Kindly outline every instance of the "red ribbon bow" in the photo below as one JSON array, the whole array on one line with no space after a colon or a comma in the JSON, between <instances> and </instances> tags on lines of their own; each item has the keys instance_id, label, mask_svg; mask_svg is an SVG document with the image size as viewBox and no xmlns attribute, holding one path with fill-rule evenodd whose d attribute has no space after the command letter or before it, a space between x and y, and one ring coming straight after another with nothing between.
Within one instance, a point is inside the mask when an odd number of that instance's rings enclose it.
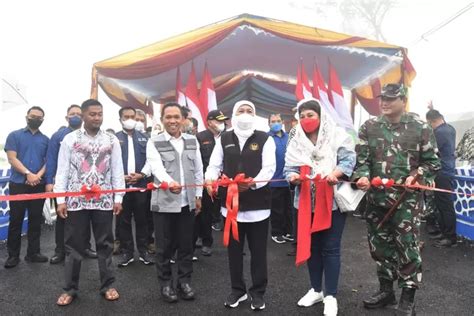
<instances>
[{"instance_id":1,"label":"red ribbon bow","mask_svg":"<svg viewBox=\"0 0 474 316\"><path fill-rule=\"evenodd\" d=\"M86 200L96 199L100 199L99 198L101 194L101 188L99 185L95 184L94 184L91 186L83 185L81 188L81 193L85 195Z\"/></svg>"},{"instance_id":2,"label":"red ribbon bow","mask_svg":"<svg viewBox=\"0 0 474 316\"><path fill-rule=\"evenodd\" d=\"M386 179L388 178L381 179L381 178L377 176L378 177L374 177L371 182L371 185L378 188L383 188L387 189L392 187L394 184L395 183L393 179Z\"/></svg>"},{"instance_id":3,"label":"red ribbon bow","mask_svg":"<svg viewBox=\"0 0 474 316\"><path fill-rule=\"evenodd\" d=\"M220 180L217 183L218 186L227 187L227 194L226 201L227 215L224 228L223 239L223 243L226 248L229 244L231 232L234 240L239 241L238 227L237 220L237 216L239 208L239 194L238 183L247 183L251 181L251 178L245 178L245 174L241 173L236 175L234 179L229 178L225 175L222 175Z\"/></svg>"},{"instance_id":4,"label":"red ribbon bow","mask_svg":"<svg viewBox=\"0 0 474 316\"><path fill-rule=\"evenodd\" d=\"M158 189L164 190L168 190L169 188L169 184L166 182L161 182L159 186L152 182L151 182L147 184L147 190L153 190L151 191Z\"/></svg>"}]
</instances>

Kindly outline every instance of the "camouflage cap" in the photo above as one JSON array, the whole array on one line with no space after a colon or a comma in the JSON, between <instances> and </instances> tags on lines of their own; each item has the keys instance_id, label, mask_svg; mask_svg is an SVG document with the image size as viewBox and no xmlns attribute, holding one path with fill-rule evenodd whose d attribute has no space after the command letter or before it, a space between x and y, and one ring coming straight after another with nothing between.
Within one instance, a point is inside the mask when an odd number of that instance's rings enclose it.
<instances>
[{"instance_id":1,"label":"camouflage cap","mask_svg":"<svg viewBox=\"0 0 474 316\"><path fill-rule=\"evenodd\" d=\"M402 84L387 84L383 86L381 93L378 97L385 97L392 98L403 97L407 95L407 91L406 87Z\"/></svg>"}]
</instances>

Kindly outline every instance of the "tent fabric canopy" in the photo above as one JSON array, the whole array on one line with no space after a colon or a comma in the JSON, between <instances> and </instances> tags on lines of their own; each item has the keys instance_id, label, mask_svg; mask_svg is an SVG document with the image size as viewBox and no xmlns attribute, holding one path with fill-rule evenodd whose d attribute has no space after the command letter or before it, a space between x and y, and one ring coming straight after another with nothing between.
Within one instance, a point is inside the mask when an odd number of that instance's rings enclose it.
<instances>
[{"instance_id":1,"label":"tent fabric canopy","mask_svg":"<svg viewBox=\"0 0 474 316\"><path fill-rule=\"evenodd\" d=\"M355 91L360 101L369 105L377 92L377 87L387 82L401 82L410 83L415 74L408 59L404 48L362 38L272 19L245 14L230 19L209 25L144 47L94 64L93 68L92 97L97 97L98 84L112 100L122 106L134 106L151 113L150 100L160 103L174 97L177 66L184 78L191 70L191 63L195 65L197 78L201 78L206 61L212 76L217 95L218 106L225 111L232 103L240 98L249 98L258 105L258 109L267 112L280 112L288 116L296 101L294 94L295 77L298 63L302 61L307 71L311 71L316 62L327 81L328 59L336 69L344 87ZM258 74L265 74L265 77L254 77ZM369 107L369 113L377 110Z\"/></svg>"}]
</instances>

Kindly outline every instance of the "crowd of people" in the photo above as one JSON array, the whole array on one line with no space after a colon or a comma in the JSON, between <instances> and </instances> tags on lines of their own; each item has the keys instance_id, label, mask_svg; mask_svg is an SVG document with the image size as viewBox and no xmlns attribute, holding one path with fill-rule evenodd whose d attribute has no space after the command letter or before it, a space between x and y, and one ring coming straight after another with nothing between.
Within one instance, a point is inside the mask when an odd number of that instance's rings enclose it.
<instances>
[{"instance_id":1,"label":"crowd of people","mask_svg":"<svg viewBox=\"0 0 474 316\"><path fill-rule=\"evenodd\" d=\"M224 230L224 242L227 246L230 281L230 292L223 305L234 308L249 298L253 310L264 310L267 281L267 244L269 229L272 241L279 244L288 242L292 244L297 265L308 264L310 290L296 303L305 308L323 301L325 315L337 315L337 295L341 261L341 242L347 215L336 203L334 195L342 181L351 181L354 187L367 192L362 202L367 223L369 248L376 265L380 288L362 303L368 310L397 304L396 312L401 315L415 315L415 294L422 277L419 232L424 193L411 187L424 184L450 190L454 170L455 132L435 109L427 113L425 122L406 111L407 90L402 84L384 85L380 98L381 115L366 122L360 128L358 140L348 131L337 125L316 99L304 99L297 104L295 121L289 133L284 132L282 116L275 113L268 117L269 133L256 130L256 106L245 99L235 103L230 119L218 110L209 111L206 130L197 133L197 123L186 108L176 103L167 103L161 107L161 125L159 130L148 131L145 113L130 107L122 107L118 114L123 130L117 132L102 130L103 110L101 103L93 99L69 107L66 112L67 126L61 128L49 139L39 129L45 117L44 109L34 106L27 111L27 127L11 132L4 147L11 165L10 195L47 192L80 192L83 186L99 185L102 190L140 188L126 193L108 193L97 196L72 195L55 199L58 216L55 229L56 252L49 260L52 265L65 261L65 286L56 304L63 306L71 304L78 294L82 258L97 258L100 276L100 293L109 301L117 300L120 295L114 284L113 253L121 254L115 265L123 269L135 261L135 243L139 261L146 265L155 265L163 301L174 303L180 299L193 300L197 294L192 284L193 262L198 260L198 247L202 256L211 256L213 244L212 230ZM44 199L10 202L10 222L8 232L8 257L4 268L13 268L20 263L21 229L26 208L29 212L27 262L47 262L48 258L40 252L40 237ZM436 208L428 221L429 232L441 248L456 244L455 215L449 194L435 192ZM216 181L225 176L233 180L241 174L246 175L238 184L238 211L229 201L236 197L225 187L216 188ZM251 285L246 285L243 276L244 243L247 239L250 252ZM394 179L396 186L376 187L370 183L374 177ZM396 299L393 285L396 280L402 291L400 298ZM152 182L157 188L166 183L165 189L145 190ZM177 280L173 280L172 263L177 265Z\"/></svg>"}]
</instances>

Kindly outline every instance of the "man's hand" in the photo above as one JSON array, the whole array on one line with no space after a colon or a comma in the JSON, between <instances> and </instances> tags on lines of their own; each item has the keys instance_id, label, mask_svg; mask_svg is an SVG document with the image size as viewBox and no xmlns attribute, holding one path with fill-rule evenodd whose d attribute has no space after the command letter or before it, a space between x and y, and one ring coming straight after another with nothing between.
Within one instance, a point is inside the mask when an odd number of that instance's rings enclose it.
<instances>
[{"instance_id":1,"label":"man's hand","mask_svg":"<svg viewBox=\"0 0 474 316\"><path fill-rule=\"evenodd\" d=\"M140 173L131 173L129 176L129 184L135 184L143 179L143 175Z\"/></svg>"},{"instance_id":2,"label":"man's hand","mask_svg":"<svg viewBox=\"0 0 474 316\"><path fill-rule=\"evenodd\" d=\"M63 219L66 219L68 217L66 203L60 203L62 204L58 204L56 208L56 212L59 217Z\"/></svg>"},{"instance_id":3,"label":"man's hand","mask_svg":"<svg viewBox=\"0 0 474 316\"><path fill-rule=\"evenodd\" d=\"M195 212L195 216L197 216L202 210L202 198L200 197L196 197L195 199L196 205Z\"/></svg>"},{"instance_id":4,"label":"man's hand","mask_svg":"<svg viewBox=\"0 0 474 316\"><path fill-rule=\"evenodd\" d=\"M41 180L41 177L36 174L32 173L31 173L26 176L26 184L30 185L31 186L35 186L39 184Z\"/></svg>"},{"instance_id":5,"label":"man's hand","mask_svg":"<svg viewBox=\"0 0 474 316\"><path fill-rule=\"evenodd\" d=\"M212 197L214 193L213 191L212 182L211 180L206 180L205 183L205 187L209 196Z\"/></svg>"},{"instance_id":6,"label":"man's hand","mask_svg":"<svg viewBox=\"0 0 474 316\"><path fill-rule=\"evenodd\" d=\"M357 188L361 190L365 191L369 190L371 185L369 179L366 177L361 177L356 183Z\"/></svg>"},{"instance_id":7,"label":"man's hand","mask_svg":"<svg viewBox=\"0 0 474 316\"><path fill-rule=\"evenodd\" d=\"M122 204L120 203L114 203L113 208L113 214L115 215L119 215L122 211Z\"/></svg>"},{"instance_id":8,"label":"man's hand","mask_svg":"<svg viewBox=\"0 0 474 316\"><path fill-rule=\"evenodd\" d=\"M45 188L45 192L53 192L53 189L54 185L52 184L47 184Z\"/></svg>"},{"instance_id":9,"label":"man's hand","mask_svg":"<svg viewBox=\"0 0 474 316\"><path fill-rule=\"evenodd\" d=\"M174 193L175 194L180 194L182 190L182 188L180 184L174 181L170 183L169 184L169 188L170 192Z\"/></svg>"},{"instance_id":10,"label":"man's hand","mask_svg":"<svg viewBox=\"0 0 474 316\"><path fill-rule=\"evenodd\" d=\"M417 181L414 183L411 182L414 180L414 176L408 176L405 181L405 185L407 186L406 190L409 192L414 192L414 190L410 188L413 186L417 186L421 184Z\"/></svg>"},{"instance_id":11,"label":"man's hand","mask_svg":"<svg viewBox=\"0 0 474 316\"><path fill-rule=\"evenodd\" d=\"M301 179L299 174L295 174L291 175L291 176L289 180L291 184L296 185L300 185L301 183Z\"/></svg>"},{"instance_id":12,"label":"man's hand","mask_svg":"<svg viewBox=\"0 0 474 316\"><path fill-rule=\"evenodd\" d=\"M327 176L326 175L326 179L329 185L334 185L338 183L339 181L337 176L332 173Z\"/></svg>"}]
</instances>

